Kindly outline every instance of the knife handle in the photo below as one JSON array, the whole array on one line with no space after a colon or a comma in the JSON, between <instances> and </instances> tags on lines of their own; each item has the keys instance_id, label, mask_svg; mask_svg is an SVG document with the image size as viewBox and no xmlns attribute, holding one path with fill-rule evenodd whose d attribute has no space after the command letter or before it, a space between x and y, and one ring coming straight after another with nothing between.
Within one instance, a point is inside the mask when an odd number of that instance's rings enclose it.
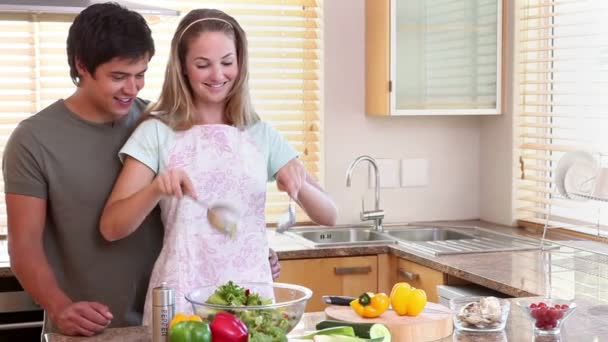
<instances>
[{"instance_id":1,"label":"knife handle","mask_svg":"<svg viewBox=\"0 0 608 342\"><path fill-rule=\"evenodd\" d=\"M322 296L322 299L324 303L332 305L341 305L346 306L350 305L350 302L355 299L355 297L345 296L329 296L325 295L327 296Z\"/></svg>"}]
</instances>

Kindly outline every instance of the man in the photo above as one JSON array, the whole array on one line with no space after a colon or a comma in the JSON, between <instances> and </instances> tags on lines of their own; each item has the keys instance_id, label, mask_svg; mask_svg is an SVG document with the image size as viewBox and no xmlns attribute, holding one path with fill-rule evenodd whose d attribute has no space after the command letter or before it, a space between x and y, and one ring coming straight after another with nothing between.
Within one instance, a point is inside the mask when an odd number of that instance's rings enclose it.
<instances>
[{"instance_id":1,"label":"man","mask_svg":"<svg viewBox=\"0 0 608 342\"><path fill-rule=\"evenodd\" d=\"M106 242L99 232L99 217L121 167L117 154L147 103L136 97L144 85L144 74L155 51L150 29L142 16L115 3L93 4L78 14L69 30L67 50L70 75L77 88L66 100L59 100L21 123L11 135L3 156L3 167L8 219L9 245L11 268L24 288L45 310L45 332L60 332L67 335L93 336L107 327L139 325L151 270L162 245L162 227L158 210L153 211L135 234L116 242ZM275 277L280 272L276 255L271 251L271 263Z\"/></svg>"}]
</instances>

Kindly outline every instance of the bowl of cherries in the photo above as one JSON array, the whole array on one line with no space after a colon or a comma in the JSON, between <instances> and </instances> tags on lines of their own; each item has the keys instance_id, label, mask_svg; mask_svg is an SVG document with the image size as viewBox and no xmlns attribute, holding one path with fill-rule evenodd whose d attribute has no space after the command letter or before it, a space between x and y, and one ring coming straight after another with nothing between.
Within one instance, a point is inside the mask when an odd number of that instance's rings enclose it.
<instances>
[{"instance_id":1,"label":"bowl of cherries","mask_svg":"<svg viewBox=\"0 0 608 342\"><path fill-rule=\"evenodd\" d=\"M534 328L535 334L542 335L550 335L559 334L563 323L576 309L576 303L571 301L552 298L533 298L529 299L522 299L517 301L517 305L529 316L534 323Z\"/></svg>"}]
</instances>

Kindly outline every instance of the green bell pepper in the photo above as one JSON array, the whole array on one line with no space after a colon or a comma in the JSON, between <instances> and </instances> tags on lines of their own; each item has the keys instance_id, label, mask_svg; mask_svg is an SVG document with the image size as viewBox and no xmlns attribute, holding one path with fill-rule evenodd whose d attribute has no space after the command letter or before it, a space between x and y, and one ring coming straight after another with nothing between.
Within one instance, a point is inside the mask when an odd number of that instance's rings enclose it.
<instances>
[{"instance_id":1,"label":"green bell pepper","mask_svg":"<svg viewBox=\"0 0 608 342\"><path fill-rule=\"evenodd\" d=\"M182 321L175 324L170 328L169 333L169 342L212 342L211 331L208 323L197 321Z\"/></svg>"}]
</instances>

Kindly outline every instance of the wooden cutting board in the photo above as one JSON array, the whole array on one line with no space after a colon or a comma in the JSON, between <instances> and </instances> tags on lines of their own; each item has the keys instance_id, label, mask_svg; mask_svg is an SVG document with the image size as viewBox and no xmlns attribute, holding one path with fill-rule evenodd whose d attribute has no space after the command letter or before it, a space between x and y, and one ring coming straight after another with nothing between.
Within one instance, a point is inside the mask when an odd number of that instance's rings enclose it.
<instances>
[{"instance_id":1,"label":"wooden cutting board","mask_svg":"<svg viewBox=\"0 0 608 342\"><path fill-rule=\"evenodd\" d=\"M363 318L358 315L348 306L337 306L333 305L325 308L325 313L328 318L342 321L362 323L382 323L386 325L391 332L393 341L406 342L420 342L437 340L451 335L453 331L453 327L452 314L448 308L439 304L428 302L424 311L415 317L397 315L393 310L388 310L377 318Z\"/></svg>"}]
</instances>

